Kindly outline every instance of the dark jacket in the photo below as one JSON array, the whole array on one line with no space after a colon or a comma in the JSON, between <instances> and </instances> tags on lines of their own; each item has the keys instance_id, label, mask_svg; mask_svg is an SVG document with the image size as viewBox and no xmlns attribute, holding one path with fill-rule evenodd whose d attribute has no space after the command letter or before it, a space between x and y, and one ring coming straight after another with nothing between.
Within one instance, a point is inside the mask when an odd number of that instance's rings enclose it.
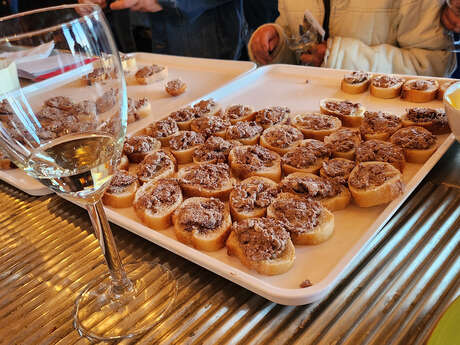
<instances>
[{"instance_id":1,"label":"dark jacket","mask_svg":"<svg viewBox=\"0 0 460 345\"><path fill-rule=\"evenodd\" d=\"M149 14L153 43L152 52L157 53L210 58L233 59L239 58L247 35L247 30L243 10L242 0L177 0L175 7L167 8L163 11Z\"/></svg>"}]
</instances>

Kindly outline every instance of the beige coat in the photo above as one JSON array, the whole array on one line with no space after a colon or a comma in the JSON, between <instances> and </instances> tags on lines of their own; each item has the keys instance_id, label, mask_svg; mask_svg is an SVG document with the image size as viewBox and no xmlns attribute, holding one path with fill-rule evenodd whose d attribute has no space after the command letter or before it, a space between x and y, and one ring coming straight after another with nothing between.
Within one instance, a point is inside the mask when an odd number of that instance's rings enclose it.
<instances>
[{"instance_id":1,"label":"beige coat","mask_svg":"<svg viewBox=\"0 0 460 345\"><path fill-rule=\"evenodd\" d=\"M328 47L323 65L324 67L377 72L437 76L448 76L455 69L455 55L446 51L453 44L440 22L440 11L442 7L443 0L331 0L330 25L330 37L327 42ZM308 8L321 25L325 12L322 0L279 0L279 9L280 15L276 22L282 41L274 53L274 63L295 63L294 57L287 47L285 39L292 32L297 33L298 27L302 20L304 11ZM250 58L254 56L249 48Z\"/></svg>"}]
</instances>

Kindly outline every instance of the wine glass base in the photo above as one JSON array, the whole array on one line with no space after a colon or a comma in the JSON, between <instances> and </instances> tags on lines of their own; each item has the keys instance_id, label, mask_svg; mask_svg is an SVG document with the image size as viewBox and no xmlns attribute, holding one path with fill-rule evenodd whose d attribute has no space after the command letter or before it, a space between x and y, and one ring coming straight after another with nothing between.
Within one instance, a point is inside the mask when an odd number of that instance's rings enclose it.
<instances>
[{"instance_id":1,"label":"wine glass base","mask_svg":"<svg viewBox=\"0 0 460 345\"><path fill-rule=\"evenodd\" d=\"M77 299L75 303L74 318L74 326L80 334L94 340L105 341L136 337L144 333L159 323L172 308L177 294L177 282L167 268L160 264L144 262L140 263L123 265L134 288L121 296L113 294L111 286L111 280L109 274L91 281Z\"/></svg>"}]
</instances>

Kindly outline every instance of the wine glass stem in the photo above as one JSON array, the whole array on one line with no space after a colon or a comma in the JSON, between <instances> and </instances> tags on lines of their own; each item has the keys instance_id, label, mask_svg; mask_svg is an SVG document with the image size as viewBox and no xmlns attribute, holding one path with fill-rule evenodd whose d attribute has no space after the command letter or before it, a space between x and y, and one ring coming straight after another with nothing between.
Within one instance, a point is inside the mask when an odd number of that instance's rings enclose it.
<instances>
[{"instance_id":1,"label":"wine glass stem","mask_svg":"<svg viewBox=\"0 0 460 345\"><path fill-rule=\"evenodd\" d=\"M97 202L86 205L95 232L100 244L104 256L108 266L112 284L111 291L114 297L123 295L128 292L132 291L133 285L129 279L128 279L125 271L109 224L100 198Z\"/></svg>"}]
</instances>

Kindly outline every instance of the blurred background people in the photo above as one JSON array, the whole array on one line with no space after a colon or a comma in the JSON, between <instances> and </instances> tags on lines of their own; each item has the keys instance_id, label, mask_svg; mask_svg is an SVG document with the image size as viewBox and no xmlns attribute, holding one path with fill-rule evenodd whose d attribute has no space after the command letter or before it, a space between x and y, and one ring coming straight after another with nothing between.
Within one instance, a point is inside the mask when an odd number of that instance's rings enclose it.
<instances>
[{"instance_id":1,"label":"blurred background people","mask_svg":"<svg viewBox=\"0 0 460 345\"><path fill-rule=\"evenodd\" d=\"M80 3L95 3L104 8L109 8L113 15L120 10L128 10L146 12L150 28L152 44L151 52L176 55L228 59L238 59L246 42L247 32L242 0L121 0L108 3L104 0L79 0ZM128 30L127 26L120 22L119 26L120 30ZM115 36L118 31L114 28Z\"/></svg>"},{"instance_id":2,"label":"blurred background people","mask_svg":"<svg viewBox=\"0 0 460 345\"><path fill-rule=\"evenodd\" d=\"M275 23L267 24L258 28L251 37L248 47L250 58L260 64L275 63L295 63L295 56L288 46L286 38L298 33L298 26L302 23L304 12L307 8L326 31L325 42L319 44L307 54L300 56L303 63L318 66L375 72L438 76L449 76L455 67L455 55L449 52L452 42L440 23L442 1L424 0L415 1L411 0L382 0L377 2L366 0L279 0L279 15Z\"/></svg>"}]
</instances>

